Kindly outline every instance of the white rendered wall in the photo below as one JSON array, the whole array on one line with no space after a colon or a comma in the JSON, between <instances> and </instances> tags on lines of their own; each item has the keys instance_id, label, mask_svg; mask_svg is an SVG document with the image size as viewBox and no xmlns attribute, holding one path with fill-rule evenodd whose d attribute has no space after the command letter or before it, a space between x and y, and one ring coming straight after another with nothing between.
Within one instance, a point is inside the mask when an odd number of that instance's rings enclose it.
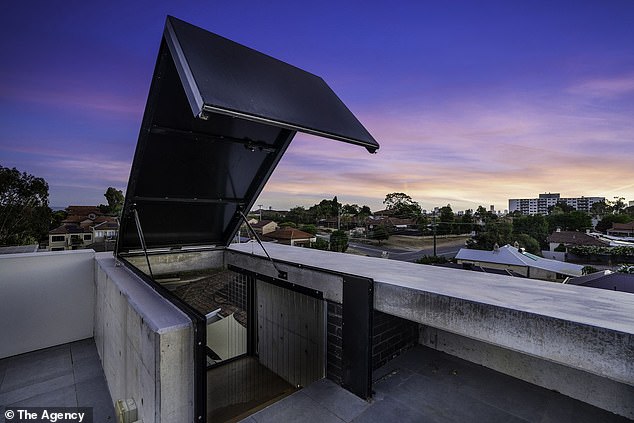
<instances>
[{"instance_id":1,"label":"white rendered wall","mask_svg":"<svg viewBox=\"0 0 634 423\"><path fill-rule=\"evenodd\" d=\"M95 252L91 250L67 251L0 255L0 359L11 356L91 337L93 336L93 313L95 302L94 271L94 262Z\"/></svg>"}]
</instances>

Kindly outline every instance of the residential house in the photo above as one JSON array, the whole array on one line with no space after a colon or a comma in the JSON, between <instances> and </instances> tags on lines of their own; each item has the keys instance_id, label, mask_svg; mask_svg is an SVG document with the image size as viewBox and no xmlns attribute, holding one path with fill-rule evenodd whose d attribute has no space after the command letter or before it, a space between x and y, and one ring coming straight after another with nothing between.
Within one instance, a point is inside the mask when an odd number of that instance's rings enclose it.
<instances>
[{"instance_id":1,"label":"residential house","mask_svg":"<svg viewBox=\"0 0 634 423\"><path fill-rule=\"evenodd\" d=\"M251 224L252 228L260 235L264 235L276 231L279 225L274 221L270 220L261 220L261 221Z\"/></svg>"},{"instance_id":2,"label":"residential house","mask_svg":"<svg viewBox=\"0 0 634 423\"><path fill-rule=\"evenodd\" d=\"M279 243L287 245L296 246L309 246L316 241L316 236L311 234L294 228L286 227L287 228L282 228L266 234L266 238L277 241Z\"/></svg>"},{"instance_id":3,"label":"residential house","mask_svg":"<svg viewBox=\"0 0 634 423\"><path fill-rule=\"evenodd\" d=\"M634 237L634 221L627 223L613 223L612 228L607 230L607 234L611 236L624 237Z\"/></svg>"},{"instance_id":4,"label":"residential house","mask_svg":"<svg viewBox=\"0 0 634 423\"><path fill-rule=\"evenodd\" d=\"M547 241L549 244L549 251L554 252L561 244L565 247L574 246L591 246L608 247L609 243L604 242L589 234L583 232L573 231L561 231L559 229L548 236Z\"/></svg>"},{"instance_id":5,"label":"residential house","mask_svg":"<svg viewBox=\"0 0 634 423\"><path fill-rule=\"evenodd\" d=\"M65 210L68 214L66 218L62 221L60 226L54 229L49 232L49 251L71 250L84 248L96 242L101 242L108 240L116 239L118 231L118 223L115 217L104 215L97 206L70 206Z\"/></svg>"},{"instance_id":6,"label":"residential house","mask_svg":"<svg viewBox=\"0 0 634 423\"><path fill-rule=\"evenodd\" d=\"M583 266L554 260L546 259L526 252L522 249L507 245L489 251L462 248L456 256L457 263L462 264L466 267L474 266L486 269L501 269L519 274L528 278L550 281L563 281L569 277L581 276L582 272Z\"/></svg>"}]
</instances>

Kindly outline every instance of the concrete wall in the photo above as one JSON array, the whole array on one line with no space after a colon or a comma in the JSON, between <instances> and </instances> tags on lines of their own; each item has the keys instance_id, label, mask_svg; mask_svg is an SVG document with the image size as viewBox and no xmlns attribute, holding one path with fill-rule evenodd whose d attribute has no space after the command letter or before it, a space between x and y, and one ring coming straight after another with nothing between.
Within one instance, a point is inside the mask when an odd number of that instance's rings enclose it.
<instances>
[{"instance_id":1,"label":"concrete wall","mask_svg":"<svg viewBox=\"0 0 634 423\"><path fill-rule=\"evenodd\" d=\"M421 325L420 336L420 344L427 346L484 366L528 382L557 391L563 394L611 411L634 420L634 386L621 383L602 377L508 349L499 347L445 331Z\"/></svg>"},{"instance_id":2,"label":"concrete wall","mask_svg":"<svg viewBox=\"0 0 634 423\"><path fill-rule=\"evenodd\" d=\"M223 250L208 250L204 251L196 251L153 254L148 255L154 276L181 272L186 272L203 270L208 269L222 268L224 254ZM145 255L141 255L131 256L126 258L128 261L144 273L149 274Z\"/></svg>"},{"instance_id":3,"label":"concrete wall","mask_svg":"<svg viewBox=\"0 0 634 423\"><path fill-rule=\"evenodd\" d=\"M93 313L95 301L94 272L94 251L89 250L0 255L0 359L6 357L92 337L93 333Z\"/></svg>"},{"instance_id":4,"label":"concrete wall","mask_svg":"<svg viewBox=\"0 0 634 423\"><path fill-rule=\"evenodd\" d=\"M125 267L117 266L111 253L99 253L95 264L96 272L95 340L111 395L113 400L128 398L134 399L139 409L139 419L145 423L192 422L193 418L193 346L191 321L181 311L161 297Z\"/></svg>"}]
</instances>

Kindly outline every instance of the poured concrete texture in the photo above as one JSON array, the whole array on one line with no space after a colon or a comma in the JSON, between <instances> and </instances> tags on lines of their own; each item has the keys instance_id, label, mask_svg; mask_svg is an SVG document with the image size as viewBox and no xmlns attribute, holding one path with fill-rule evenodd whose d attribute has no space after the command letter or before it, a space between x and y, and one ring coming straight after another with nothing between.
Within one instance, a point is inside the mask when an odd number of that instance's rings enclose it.
<instances>
[{"instance_id":1,"label":"poured concrete texture","mask_svg":"<svg viewBox=\"0 0 634 423\"><path fill-rule=\"evenodd\" d=\"M131 398L135 400L139 413L139 418L146 423L193 421L193 346L191 321L178 309L159 295L129 270L122 266L117 266L111 253L98 253L96 263L97 302L95 309L95 340L101 358L109 389L114 400Z\"/></svg>"}]
</instances>

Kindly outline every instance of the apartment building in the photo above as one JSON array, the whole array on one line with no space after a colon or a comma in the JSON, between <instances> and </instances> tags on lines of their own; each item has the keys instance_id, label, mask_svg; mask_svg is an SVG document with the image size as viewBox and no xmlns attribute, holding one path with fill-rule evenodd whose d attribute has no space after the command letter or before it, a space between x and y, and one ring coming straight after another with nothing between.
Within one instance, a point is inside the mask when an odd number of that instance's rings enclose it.
<instances>
[{"instance_id":1,"label":"apartment building","mask_svg":"<svg viewBox=\"0 0 634 423\"><path fill-rule=\"evenodd\" d=\"M565 198L560 196L560 193L540 193L538 198L518 199L509 199L509 212L519 211L523 214L527 215L544 214L548 214L548 208L562 202L572 207L576 210L589 212L594 203L605 201L605 197L573 197Z\"/></svg>"}]
</instances>

